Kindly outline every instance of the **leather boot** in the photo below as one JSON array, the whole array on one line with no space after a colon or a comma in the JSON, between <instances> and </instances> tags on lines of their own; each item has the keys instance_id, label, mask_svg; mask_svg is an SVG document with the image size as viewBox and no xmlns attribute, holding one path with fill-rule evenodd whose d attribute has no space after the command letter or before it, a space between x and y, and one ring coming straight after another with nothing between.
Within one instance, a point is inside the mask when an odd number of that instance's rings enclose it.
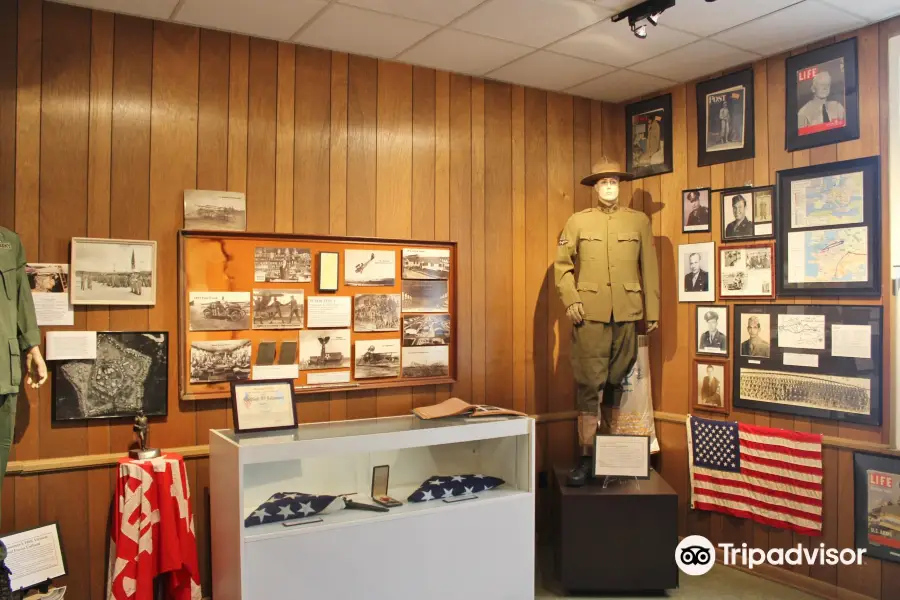
<instances>
[{"instance_id":1,"label":"leather boot","mask_svg":"<svg viewBox=\"0 0 900 600\"><path fill-rule=\"evenodd\" d=\"M593 470L593 462L590 455L593 448L594 438L596 436L598 420L596 415L587 413L578 416L577 421L577 432L581 456L578 463L574 468L570 470L567 476L567 485L571 487L579 487L584 485L591 474Z\"/></svg>"},{"instance_id":2,"label":"leather boot","mask_svg":"<svg viewBox=\"0 0 900 600\"><path fill-rule=\"evenodd\" d=\"M592 472L592 457L588 456L581 456L577 465L577 466L570 470L567 475L566 485L569 487L580 487L584 485Z\"/></svg>"}]
</instances>

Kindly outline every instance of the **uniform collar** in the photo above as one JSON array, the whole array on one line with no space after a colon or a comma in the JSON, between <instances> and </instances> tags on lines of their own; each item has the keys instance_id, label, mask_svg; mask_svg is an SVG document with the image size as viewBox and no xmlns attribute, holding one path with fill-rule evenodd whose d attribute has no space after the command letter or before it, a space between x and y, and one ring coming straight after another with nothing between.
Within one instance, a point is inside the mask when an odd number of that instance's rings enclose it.
<instances>
[{"instance_id":1,"label":"uniform collar","mask_svg":"<svg viewBox=\"0 0 900 600\"><path fill-rule=\"evenodd\" d=\"M618 211L619 207L618 202L610 207L608 207L602 203L598 203L598 204L595 208L599 211L605 214L612 214Z\"/></svg>"}]
</instances>

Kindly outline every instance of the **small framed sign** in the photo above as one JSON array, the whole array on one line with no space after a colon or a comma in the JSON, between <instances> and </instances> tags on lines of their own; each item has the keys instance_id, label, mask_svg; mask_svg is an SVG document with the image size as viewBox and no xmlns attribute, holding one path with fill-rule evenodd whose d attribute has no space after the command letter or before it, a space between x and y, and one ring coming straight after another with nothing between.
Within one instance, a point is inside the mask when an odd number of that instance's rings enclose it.
<instances>
[{"instance_id":1,"label":"small framed sign","mask_svg":"<svg viewBox=\"0 0 900 600\"><path fill-rule=\"evenodd\" d=\"M594 440L594 477L631 477L639 479L650 479L650 436L597 434Z\"/></svg>"},{"instance_id":2,"label":"small framed sign","mask_svg":"<svg viewBox=\"0 0 900 600\"><path fill-rule=\"evenodd\" d=\"M60 537L58 523L54 523L6 535L0 539L7 551L6 565L10 571L10 588L15 591L31 589L54 579L67 575L66 561Z\"/></svg>"},{"instance_id":3,"label":"small framed sign","mask_svg":"<svg viewBox=\"0 0 900 600\"><path fill-rule=\"evenodd\" d=\"M296 428L298 424L294 404L294 387L292 379L248 382L231 382L232 405L234 420L234 429L236 433L280 430Z\"/></svg>"},{"instance_id":4,"label":"small framed sign","mask_svg":"<svg viewBox=\"0 0 900 600\"><path fill-rule=\"evenodd\" d=\"M338 292L339 266L339 252L320 252L318 255L318 292Z\"/></svg>"}]
</instances>

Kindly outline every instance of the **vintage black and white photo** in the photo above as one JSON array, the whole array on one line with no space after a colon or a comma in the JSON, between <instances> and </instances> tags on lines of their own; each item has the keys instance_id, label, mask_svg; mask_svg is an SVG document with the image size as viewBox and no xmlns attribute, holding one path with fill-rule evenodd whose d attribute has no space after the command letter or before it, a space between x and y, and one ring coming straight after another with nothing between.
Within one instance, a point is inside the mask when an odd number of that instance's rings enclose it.
<instances>
[{"instance_id":1,"label":"vintage black and white photo","mask_svg":"<svg viewBox=\"0 0 900 600\"><path fill-rule=\"evenodd\" d=\"M203 383L245 380L250 379L252 345L250 340L226 340L224 341L196 341L191 343L191 362L190 383Z\"/></svg>"},{"instance_id":2,"label":"vintage black and white photo","mask_svg":"<svg viewBox=\"0 0 900 600\"><path fill-rule=\"evenodd\" d=\"M312 260L310 250L305 248L283 247L256 247L254 258L254 282L307 283L311 281L311 268Z\"/></svg>"},{"instance_id":3,"label":"vintage black and white photo","mask_svg":"<svg viewBox=\"0 0 900 600\"><path fill-rule=\"evenodd\" d=\"M449 345L451 337L451 318L449 314L429 315L403 316L403 347L409 347L443 345Z\"/></svg>"},{"instance_id":4,"label":"vintage black and white photo","mask_svg":"<svg viewBox=\"0 0 900 600\"><path fill-rule=\"evenodd\" d=\"M757 297L774 298L775 275L774 270L774 243L770 243L763 246L723 246L720 250L720 297Z\"/></svg>"},{"instance_id":5,"label":"vintage black and white photo","mask_svg":"<svg viewBox=\"0 0 900 600\"><path fill-rule=\"evenodd\" d=\"M394 286L396 278L396 251L356 250L345 250L344 264L345 268L345 284L351 286Z\"/></svg>"},{"instance_id":6,"label":"vintage black and white photo","mask_svg":"<svg viewBox=\"0 0 900 600\"><path fill-rule=\"evenodd\" d=\"M245 193L235 192L200 190L184 190L184 229L246 231L246 197Z\"/></svg>"},{"instance_id":7,"label":"vintage black and white photo","mask_svg":"<svg viewBox=\"0 0 900 600\"><path fill-rule=\"evenodd\" d=\"M401 359L401 348L399 339L389 339L385 340L357 340L355 344L354 379L399 377L400 373Z\"/></svg>"},{"instance_id":8,"label":"vintage black and white photo","mask_svg":"<svg viewBox=\"0 0 900 600\"><path fill-rule=\"evenodd\" d=\"M697 343L696 350L697 354L702 354L722 356L727 356L729 346L728 329L729 325L728 306L723 305L719 306L696 306L696 327Z\"/></svg>"},{"instance_id":9,"label":"vintage black and white photo","mask_svg":"<svg viewBox=\"0 0 900 600\"><path fill-rule=\"evenodd\" d=\"M191 331L245 330L250 328L250 312L251 294L247 292L189 292L189 323Z\"/></svg>"},{"instance_id":10,"label":"vintage black and white photo","mask_svg":"<svg viewBox=\"0 0 900 600\"><path fill-rule=\"evenodd\" d=\"M269 289L253 289L253 306L252 329L299 329L304 327L304 317L305 299L303 290Z\"/></svg>"},{"instance_id":11,"label":"vintage black and white photo","mask_svg":"<svg viewBox=\"0 0 900 600\"><path fill-rule=\"evenodd\" d=\"M745 238L751 238L755 236L753 216L752 191L748 190L738 193L722 193L722 212L724 227L722 236L723 242Z\"/></svg>"},{"instance_id":12,"label":"vintage black and white photo","mask_svg":"<svg viewBox=\"0 0 900 600\"><path fill-rule=\"evenodd\" d=\"M787 150L793 151L859 138L859 113L857 60L857 41L854 37L843 41L788 58L786 64L787 88L786 124Z\"/></svg>"},{"instance_id":13,"label":"vintage black and white photo","mask_svg":"<svg viewBox=\"0 0 900 600\"><path fill-rule=\"evenodd\" d=\"M753 69L746 69L717 78L698 83L696 88L697 102L697 112L698 166L706 166L733 161L753 158L755 154L754 142Z\"/></svg>"},{"instance_id":14,"label":"vintage black and white photo","mask_svg":"<svg viewBox=\"0 0 900 600\"><path fill-rule=\"evenodd\" d=\"M747 368L742 368L740 379L740 395L742 399L760 402L816 408L822 410L865 415L870 414L871 396L871 381L865 378L845 377L812 373L797 373Z\"/></svg>"},{"instance_id":15,"label":"vintage black and white photo","mask_svg":"<svg viewBox=\"0 0 900 600\"><path fill-rule=\"evenodd\" d=\"M134 416L141 409L148 416L167 415L168 379L168 333L161 331L149 332L97 332L96 360L71 360L58 362L54 387L54 417L57 421Z\"/></svg>"},{"instance_id":16,"label":"vintage black and white photo","mask_svg":"<svg viewBox=\"0 0 900 600\"><path fill-rule=\"evenodd\" d=\"M710 362L702 360L694 360L694 395L691 407L695 409L726 413L728 412L727 380L726 375L726 363L718 362Z\"/></svg>"},{"instance_id":17,"label":"vintage black and white photo","mask_svg":"<svg viewBox=\"0 0 900 600\"><path fill-rule=\"evenodd\" d=\"M707 242L695 244L679 245L678 250L679 278L679 302L710 302L715 301L715 242Z\"/></svg>"},{"instance_id":18,"label":"vintage black and white photo","mask_svg":"<svg viewBox=\"0 0 900 600\"><path fill-rule=\"evenodd\" d=\"M74 310L70 301L69 282L69 264L27 263L26 268L26 274L32 294L38 326L74 326Z\"/></svg>"},{"instance_id":19,"label":"vintage black and white photo","mask_svg":"<svg viewBox=\"0 0 900 600\"><path fill-rule=\"evenodd\" d=\"M400 294L361 294L354 297L354 330L360 332L399 331L400 327L401 299Z\"/></svg>"},{"instance_id":20,"label":"vintage black and white photo","mask_svg":"<svg viewBox=\"0 0 900 600\"><path fill-rule=\"evenodd\" d=\"M683 211L683 232L711 232L710 191L709 187L701 189L688 190L682 191Z\"/></svg>"},{"instance_id":21,"label":"vintage black and white photo","mask_svg":"<svg viewBox=\"0 0 900 600\"><path fill-rule=\"evenodd\" d=\"M153 241L80 238L72 238L71 249L71 273L73 280L70 288L72 305L130 305L151 306L156 304L156 261L157 243Z\"/></svg>"},{"instance_id":22,"label":"vintage black and white photo","mask_svg":"<svg viewBox=\"0 0 900 600\"><path fill-rule=\"evenodd\" d=\"M410 378L437 377L446 377L449 373L449 346L434 346L432 347L404 347L402 353L402 376Z\"/></svg>"},{"instance_id":23,"label":"vintage black and white photo","mask_svg":"<svg viewBox=\"0 0 900 600\"><path fill-rule=\"evenodd\" d=\"M351 332L346 329L335 329L333 330L305 330L300 332L300 370L306 370L349 368L351 361Z\"/></svg>"},{"instance_id":24,"label":"vintage black and white photo","mask_svg":"<svg viewBox=\"0 0 900 600\"><path fill-rule=\"evenodd\" d=\"M739 335L741 340L740 353L741 357L762 358L770 359L771 351L770 345L771 337L771 320L769 314L753 314L741 313Z\"/></svg>"},{"instance_id":25,"label":"vintage black and white photo","mask_svg":"<svg viewBox=\"0 0 900 600\"><path fill-rule=\"evenodd\" d=\"M450 272L450 248L433 248L427 249L405 248L402 251L402 279L432 279L445 280L449 278Z\"/></svg>"},{"instance_id":26,"label":"vintage black and white photo","mask_svg":"<svg viewBox=\"0 0 900 600\"><path fill-rule=\"evenodd\" d=\"M449 308L449 295L448 282L442 280L426 281L404 280L402 288L402 312L447 312Z\"/></svg>"},{"instance_id":27,"label":"vintage black and white photo","mask_svg":"<svg viewBox=\"0 0 900 600\"><path fill-rule=\"evenodd\" d=\"M755 231L757 235L762 235L766 234L764 229L761 228L761 224L770 223L773 221L773 188L764 188L766 189L755 190L753 194L754 202L754 208L753 212L754 216ZM768 227L768 234L772 233L771 227Z\"/></svg>"},{"instance_id":28,"label":"vintage black and white photo","mask_svg":"<svg viewBox=\"0 0 900 600\"><path fill-rule=\"evenodd\" d=\"M671 93L651 99L631 104L626 107L626 171L633 174L636 179L671 172L673 163L672 154L672 114Z\"/></svg>"}]
</instances>

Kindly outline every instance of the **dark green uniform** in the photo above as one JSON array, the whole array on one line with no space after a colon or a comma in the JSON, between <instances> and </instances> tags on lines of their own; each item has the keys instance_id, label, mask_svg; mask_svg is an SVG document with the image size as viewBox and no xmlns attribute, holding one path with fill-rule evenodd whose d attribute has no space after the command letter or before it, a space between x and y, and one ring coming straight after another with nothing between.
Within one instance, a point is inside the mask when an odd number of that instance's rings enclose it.
<instances>
[{"instance_id":1,"label":"dark green uniform","mask_svg":"<svg viewBox=\"0 0 900 600\"><path fill-rule=\"evenodd\" d=\"M637 346L635 322L644 318L648 321L658 321L660 309L659 273L655 246L649 218L642 212L618 206L609 209L597 207L576 213L569 218L560 238L554 267L556 287L566 308L577 302L583 303L585 323L573 328L572 366L577 384L577 409L597 415L599 394L608 382L616 386L627 376L636 358Z\"/></svg>"},{"instance_id":2,"label":"dark green uniform","mask_svg":"<svg viewBox=\"0 0 900 600\"><path fill-rule=\"evenodd\" d=\"M21 358L30 348L39 345L41 337L37 324L32 296L25 269L26 260L24 250L17 235L7 229L0 227L0 309L0 491L2 491L2 479L5 474L15 428L16 403L22 376Z\"/></svg>"}]
</instances>

